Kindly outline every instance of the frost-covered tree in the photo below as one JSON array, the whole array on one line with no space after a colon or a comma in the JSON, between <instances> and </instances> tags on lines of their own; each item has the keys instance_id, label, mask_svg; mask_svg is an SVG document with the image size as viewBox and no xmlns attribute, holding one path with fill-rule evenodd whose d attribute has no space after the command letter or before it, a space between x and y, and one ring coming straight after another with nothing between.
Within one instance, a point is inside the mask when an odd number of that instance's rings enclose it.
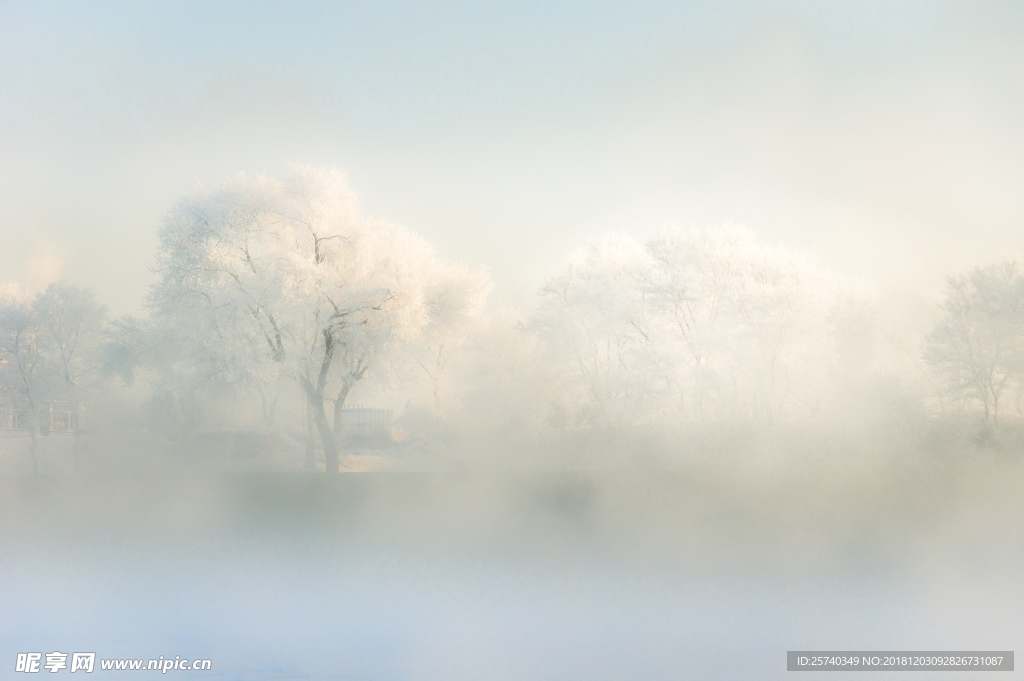
<instances>
[{"instance_id":1,"label":"frost-covered tree","mask_svg":"<svg viewBox=\"0 0 1024 681\"><path fill-rule=\"evenodd\" d=\"M1018 390L1018 403L1024 377L1024 274L1019 264L1013 261L1005 261L999 264L977 267L962 275L948 280L941 318L928 337L925 358L945 379L953 394L963 401L981 403L986 425L998 425L1004 395L1014 389Z\"/></svg>"},{"instance_id":2,"label":"frost-covered tree","mask_svg":"<svg viewBox=\"0 0 1024 681\"><path fill-rule=\"evenodd\" d=\"M105 308L97 303L91 292L60 281L33 298L23 293L16 287L9 286L0 292L0 383L7 400L23 409L31 439L31 451L34 472L38 472L36 446L40 421L46 419L45 404L52 400L67 400L75 405L76 422L74 426L76 438L75 458L76 468L78 461L78 404L83 396L95 390L99 381L99 349L106 313Z\"/></svg>"},{"instance_id":3,"label":"frost-covered tree","mask_svg":"<svg viewBox=\"0 0 1024 681\"><path fill-rule=\"evenodd\" d=\"M94 294L90 291L65 282L50 284L34 301L48 344L52 346L53 358L62 381L72 400L76 391L84 390L99 374L99 348L106 319L106 308L96 302Z\"/></svg>"},{"instance_id":4,"label":"frost-covered tree","mask_svg":"<svg viewBox=\"0 0 1024 681\"><path fill-rule=\"evenodd\" d=\"M587 247L572 254L562 272L551 279L541 290L541 304L532 325L544 340L549 356L560 369L568 391L574 386L582 391L582 406L577 412L577 422L593 425L618 425L654 408L664 391L664 371L654 353L648 281L655 262L640 244L626 235L611 235L592 241Z\"/></svg>"},{"instance_id":5,"label":"frost-covered tree","mask_svg":"<svg viewBox=\"0 0 1024 681\"><path fill-rule=\"evenodd\" d=\"M538 335L527 316L513 307L505 306L484 317L464 348L467 367L463 367L465 401L461 414L462 418L472 426L477 436L490 439L497 438L509 444L544 424L564 427L570 414L555 397L565 389L565 381L560 385L554 374L553 367L538 350Z\"/></svg>"},{"instance_id":6,"label":"frost-covered tree","mask_svg":"<svg viewBox=\"0 0 1024 681\"><path fill-rule=\"evenodd\" d=\"M59 397L71 402L74 415L75 455L75 467L78 467L80 429L80 401L95 392L101 380L102 345L107 312L105 307L96 302L94 294L90 291L65 282L58 282L49 285L35 300L34 304L52 370L59 376L55 387Z\"/></svg>"},{"instance_id":7,"label":"frost-covered tree","mask_svg":"<svg viewBox=\"0 0 1024 681\"><path fill-rule=\"evenodd\" d=\"M424 302L428 315L428 320L421 330L419 337L411 347L411 353L417 365L424 371L430 382L435 412L442 410L442 385L449 371L452 358L461 350L471 333L481 325L485 302L491 289L491 282L482 268L473 268L459 264L439 263L435 272L431 272L424 287Z\"/></svg>"},{"instance_id":8,"label":"frost-covered tree","mask_svg":"<svg viewBox=\"0 0 1024 681\"><path fill-rule=\"evenodd\" d=\"M821 372L832 362L837 318L856 288L829 274L804 255L761 243L749 230L731 227L687 231L667 230L644 244L624 235L599 238L570 257L565 269L541 290L542 303L534 322L553 361L578 393L577 421L606 424L750 417L773 419L778 414L816 408Z\"/></svg>"},{"instance_id":9,"label":"frost-covered tree","mask_svg":"<svg viewBox=\"0 0 1024 681\"><path fill-rule=\"evenodd\" d=\"M273 391L278 377L286 377L302 389L324 449L328 472L337 472L341 412L351 389L398 346L411 341L432 319L426 296L431 274L439 269L435 254L426 243L403 228L360 217L354 196L340 172L294 164L282 179L241 176L213 191L201 191L180 201L169 213L159 234L158 271L160 278L148 298L157 328L172 338L183 362L194 361L207 379ZM324 407L332 402L334 429Z\"/></svg>"},{"instance_id":10,"label":"frost-covered tree","mask_svg":"<svg viewBox=\"0 0 1024 681\"><path fill-rule=\"evenodd\" d=\"M45 342L41 321L29 298L23 295L15 287L7 287L0 304L0 375L6 399L20 407L26 419L31 440L30 449L34 474L38 474L37 444L39 421L39 408L52 381L51 365L47 363Z\"/></svg>"},{"instance_id":11,"label":"frost-covered tree","mask_svg":"<svg viewBox=\"0 0 1024 681\"><path fill-rule=\"evenodd\" d=\"M844 293L841 282L820 268L807 255L760 242L750 230L735 227L713 229L665 232L647 245L659 261L654 292L662 309L669 308L677 339L682 341L694 369L688 389L699 407L710 395L717 395L719 413L725 399L772 420L776 411L810 399L801 389L809 384L801 379L831 349L834 317ZM678 300L684 300L684 314L679 314Z\"/></svg>"}]
</instances>

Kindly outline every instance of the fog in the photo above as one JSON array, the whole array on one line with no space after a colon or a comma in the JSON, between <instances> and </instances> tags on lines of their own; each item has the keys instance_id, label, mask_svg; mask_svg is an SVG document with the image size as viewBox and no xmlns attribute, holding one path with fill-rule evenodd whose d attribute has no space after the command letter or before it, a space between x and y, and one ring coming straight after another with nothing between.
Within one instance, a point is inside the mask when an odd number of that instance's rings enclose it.
<instances>
[{"instance_id":1,"label":"fog","mask_svg":"<svg viewBox=\"0 0 1024 681\"><path fill-rule=\"evenodd\" d=\"M1010 651L1020 636L1024 398L1024 137L1016 114L1024 103L1024 12L1010 3L728 3L680 4L378 6L10 3L0 12L0 454L0 665L34 652L96 652L97 678L131 678L139 672L101 668L102 659L210 659L211 670L169 670L181 678L280 679L784 678L786 650ZM889 672L908 679L956 672Z\"/></svg>"},{"instance_id":2,"label":"fog","mask_svg":"<svg viewBox=\"0 0 1024 681\"><path fill-rule=\"evenodd\" d=\"M1019 250L1021 132L1013 114L1021 105L1020 12L1010 3L903 3L897 10L876 3L713 3L669 10L658 5L503 9L454 5L430 13L405 5L367 9L183 9L8 5L3 24L3 143L4 267L13 279L30 279L29 254L35 251L63 260L65 275L93 288L118 312L138 310L146 285L156 223L175 199L201 182L212 185L240 171L279 174L290 160L340 167L347 172L367 211L412 226L452 258L490 266L499 298L526 305L562 256L589 236L611 230L658 231L666 220L688 225L731 220L755 227L767 238L815 249L841 270L873 276L926 297L948 273Z\"/></svg>"}]
</instances>

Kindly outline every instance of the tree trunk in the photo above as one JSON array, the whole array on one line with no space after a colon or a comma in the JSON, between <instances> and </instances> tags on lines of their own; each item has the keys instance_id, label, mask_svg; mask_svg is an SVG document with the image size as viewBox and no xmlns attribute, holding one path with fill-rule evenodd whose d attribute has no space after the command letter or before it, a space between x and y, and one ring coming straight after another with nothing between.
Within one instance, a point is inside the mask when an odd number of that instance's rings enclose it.
<instances>
[{"instance_id":1,"label":"tree trunk","mask_svg":"<svg viewBox=\"0 0 1024 681\"><path fill-rule=\"evenodd\" d=\"M329 474L337 474L339 471L339 459L338 452L336 448L332 431L328 423L323 405L324 401L321 396L314 404L314 419L320 434L324 450L326 466L326 472Z\"/></svg>"},{"instance_id":2,"label":"tree trunk","mask_svg":"<svg viewBox=\"0 0 1024 681\"><path fill-rule=\"evenodd\" d=\"M315 448L313 406L307 396L306 405L306 439L305 443L306 451L306 467L313 468L315 464Z\"/></svg>"},{"instance_id":3,"label":"tree trunk","mask_svg":"<svg viewBox=\"0 0 1024 681\"><path fill-rule=\"evenodd\" d=\"M264 428L268 430L273 430L276 413L276 408L280 395L280 391L275 391L271 399L268 399L266 394L262 388L259 389L261 399L262 415Z\"/></svg>"},{"instance_id":4,"label":"tree trunk","mask_svg":"<svg viewBox=\"0 0 1024 681\"><path fill-rule=\"evenodd\" d=\"M334 417L333 424L335 440L340 445L343 435L343 415L344 405L351 388L347 381L334 401Z\"/></svg>"},{"instance_id":5,"label":"tree trunk","mask_svg":"<svg viewBox=\"0 0 1024 681\"><path fill-rule=\"evenodd\" d=\"M1001 390L992 389L993 401L992 420L993 426L999 426L999 402L1000 394Z\"/></svg>"},{"instance_id":6,"label":"tree trunk","mask_svg":"<svg viewBox=\"0 0 1024 681\"><path fill-rule=\"evenodd\" d=\"M325 457L325 470L330 475L339 473L339 459L332 431L326 417L324 406L324 394L328 375L333 357L334 347L333 335L330 329L322 329L324 340L324 354L318 375L316 385L312 382L311 377L307 374L300 375L300 382L307 396L308 401L313 411L313 417L321 436Z\"/></svg>"}]
</instances>

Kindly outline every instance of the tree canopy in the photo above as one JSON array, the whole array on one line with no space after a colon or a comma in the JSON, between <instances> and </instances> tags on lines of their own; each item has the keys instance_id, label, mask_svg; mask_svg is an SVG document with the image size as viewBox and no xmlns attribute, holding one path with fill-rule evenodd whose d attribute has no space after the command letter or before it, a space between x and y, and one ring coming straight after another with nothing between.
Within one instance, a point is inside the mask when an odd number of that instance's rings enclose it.
<instances>
[{"instance_id":1,"label":"tree canopy","mask_svg":"<svg viewBox=\"0 0 1024 681\"><path fill-rule=\"evenodd\" d=\"M96 302L92 292L64 282L55 282L35 296L29 296L15 286L0 287L0 401L16 407L25 414L27 427L32 439L31 452L34 471L39 472L36 451L36 437L41 420L46 421L46 412L41 410L48 401L63 400L75 403L95 390L101 378L100 368L103 349L103 331L107 314L106 308Z\"/></svg>"},{"instance_id":2,"label":"tree canopy","mask_svg":"<svg viewBox=\"0 0 1024 681\"><path fill-rule=\"evenodd\" d=\"M944 377L953 395L966 402L982 405L986 424L997 425L1005 394L1016 392L1018 411L1024 386L1024 272L1015 260L982 267L976 267L962 275L948 279L941 317L928 339L924 358Z\"/></svg>"},{"instance_id":3,"label":"tree canopy","mask_svg":"<svg viewBox=\"0 0 1024 681\"><path fill-rule=\"evenodd\" d=\"M543 287L541 306L534 320L552 361L561 368L568 392L578 396L577 420L582 423L635 423L660 419L710 419L754 416L772 419L778 414L815 408L820 381L807 379L834 362L836 323L850 300L868 298L858 286L828 273L803 254L761 244L748 229L728 227L688 231L668 230L643 244L623 234L598 238L571 256L564 269Z\"/></svg>"},{"instance_id":4,"label":"tree canopy","mask_svg":"<svg viewBox=\"0 0 1024 681\"><path fill-rule=\"evenodd\" d=\"M414 340L426 329L445 324L449 310L473 305L438 301L438 289L455 298L477 299L490 285L474 271L453 269L440 261L428 244L402 227L361 217L354 195L340 172L294 164L282 179L240 176L213 191L201 191L182 199L168 214L159 235L158 266L159 280L148 298L165 364L177 368L169 373L191 389L214 382L257 389L272 405L283 378L299 386L306 397L324 447L328 471L338 470L337 441L323 405L327 399L335 404L334 427L340 425L340 412L352 387L399 346Z\"/></svg>"}]
</instances>

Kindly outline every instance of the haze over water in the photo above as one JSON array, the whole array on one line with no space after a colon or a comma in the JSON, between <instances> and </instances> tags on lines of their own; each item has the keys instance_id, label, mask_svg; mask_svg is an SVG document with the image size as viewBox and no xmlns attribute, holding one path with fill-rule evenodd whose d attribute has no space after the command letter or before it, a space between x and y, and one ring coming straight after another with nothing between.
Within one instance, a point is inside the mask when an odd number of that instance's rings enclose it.
<instances>
[{"instance_id":1,"label":"haze over water","mask_svg":"<svg viewBox=\"0 0 1024 681\"><path fill-rule=\"evenodd\" d=\"M1021 635L1024 457L1024 133L1024 11L1014 2L704 2L665 8L657 3L376 5L6 3L0 11L0 583L0 668L31 652L96 652L98 679L154 673L99 670L100 659L211 659L212 670L166 672L193 679L786 679L786 650L1013 650ZM898 679L976 678L981 672L891 672Z\"/></svg>"}]
</instances>

